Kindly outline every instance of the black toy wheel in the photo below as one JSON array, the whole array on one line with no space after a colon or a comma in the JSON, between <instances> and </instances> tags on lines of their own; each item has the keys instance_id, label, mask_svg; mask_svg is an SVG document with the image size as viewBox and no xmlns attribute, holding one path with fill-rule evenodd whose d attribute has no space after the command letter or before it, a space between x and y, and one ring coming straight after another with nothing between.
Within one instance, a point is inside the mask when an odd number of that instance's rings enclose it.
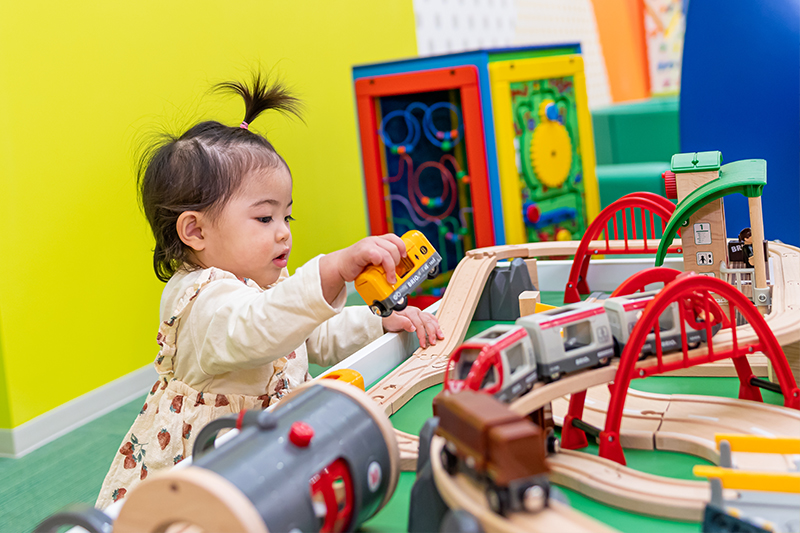
<instances>
[{"instance_id":1,"label":"black toy wheel","mask_svg":"<svg viewBox=\"0 0 800 533\"><path fill-rule=\"evenodd\" d=\"M429 279L433 279L439 275L440 270L438 265L437 265L431 269L428 273L427 278Z\"/></svg>"},{"instance_id":2,"label":"black toy wheel","mask_svg":"<svg viewBox=\"0 0 800 533\"><path fill-rule=\"evenodd\" d=\"M390 316L392 311L386 308L382 303L378 301L374 301L370 308L375 314L385 318L386 317Z\"/></svg>"},{"instance_id":3,"label":"black toy wheel","mask_svg":"<svg viewBox=\"0 0 800 533\"><path fill-rule=\"evenodd\" d=\"M546 446L547 454L555 454L560 452L560 442L558 438L554 433L555 432L550 432L546 438Z\"/></svg>"},{"instance_id":4,"label":"black toy wheel","mask_svg":"<svg viewBox=\"0 0 800 533\"><path fill-rule=\"evenodd\" d=\"M509 509L510 505L510 500L507 488L501 488L491 484L486 490L486 495L490 508L496 513L505 516Z\"/></svg>"},{"instance_id":5,"label":"black toy wheel","mask_svg":"<svg viewBox=\"0 0 800 533\"><path fill-rule=\"evenodd\" d=\"M451 476L455 475L458 471L458 458L451 452L446 448L442 448L441 456L442 464L446 472Z\"/></svg>"},{"instance_id":6,"label":"black toy wheel","mask_svg":"<svg viewBox=\"0 0 800 533\"><path fill-rule=\"evenodd\" d=\"M397 311L401 311L405 309L407 307L408 303L408 299L407 297L403 297L401 301L394 305L394 310Z\"/></svg>"}]
</instances>

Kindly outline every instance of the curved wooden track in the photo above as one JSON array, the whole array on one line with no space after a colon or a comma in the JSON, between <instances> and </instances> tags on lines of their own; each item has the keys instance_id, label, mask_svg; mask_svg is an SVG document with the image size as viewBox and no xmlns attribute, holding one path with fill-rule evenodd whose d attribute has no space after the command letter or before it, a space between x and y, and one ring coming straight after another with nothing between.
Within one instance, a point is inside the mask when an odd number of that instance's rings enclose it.
<instances>
[{"instance_id":1,"label":"curved wooden track","mask_svg":"<svg viewBox=\"0 0 800 533\"><path fill-rule=\"evenodd\" d=\"M494 255L481 256L469 255L458 264L451 279L451 284L456 281L457 290L447 290L441 302L437 316L441 327L445 334L445 339L425 349L419 349L410 357L368 391L369 396L383 407L387 415L394 413L412 397L419 392L443 381L443 375L450 354L463 340L485 284L497 261Z\"/></svg>"},{"instance_id":2,"label":"curved wooden track","mask_svg":"<svg viewBox=\"0 0 800 533\"><path fill-rule=\"evenodd\" d=\"M630 390L622 428L622 444L626 447L680 451L691 453L718 463L718 456L713 443L713 432L730 432L800 436L800 413L785 408L758 403L712 397L654 395ZM400 366L368 392L391 414L418 392L441 382L448 355L463 339L486 280L499 259L573 254L578 243L573 241L494 247L468 252L469 261L462 261L454 274L439 310L440 323L449 337L443 344L415 352L408 364ZM682 482L669 478L644 475L607 460L578 452L565 452L552 459L554 480L609 504L640 512L649 504L653 514L666 517L697 520L698 498L708 490L706 482ZM772 308L766 320L782 346L800 342L800 249L780 243L770 243L774 283ZM565 395L612 381L617 367L612 366L570 376L547 386L537 385L531 392L512 403L510 408L521 413L528 413ZM479 501L485 509L485 500L480 489L462 475L451 480L433 460L436 485L449 491L445 499L450 506L471 510L469 500ZM767 460L761 454L734 454L734 461L742 467L755 462L762 469L788 470L794 467L791 459L781 456ZM402 470L415 469L418 438L398 431ZM515 514L508 521L491 513L484 525L488 531L519 531ZM598 423L590 418L604 403L587 395L585 421L603 427L604 414ZM754 341L757 337L749 325L737 328L738 343ZM732 345L731 331L722 331L712 339L718 349ZM633 479L642 480L650 489L632 491L624 487ZM689 357L707 354L706 348L702 346L689 352ZM562 412L554 403L554 415L562 420L567 405L565 400ZM657 364L654 358L639 362L637 367ZM566 529L554 524L544 530ZM654 496L663 501L659 506L652 503ZM681 358L681 353L663 358Z\"/></svg>"},{"instance_id":3,"label":"curved wooden track","mask_svg":"<svg viewBox=\"0 0 800 533\"><path fill-rule=\"evenodd\" d=\"M586 532L605 533L616 531L608 526L552 499L549 507L538 513L511 513L505 518L492 512L488 506L483 489L467 475L459 474L451 477L444 471L440 461L432 461L433 474L437 488L448 507L452 509L463 509L468 511L479 520L486 533L546 533L559 532L582 533ZM434 436L431 447L432 457L439 457L443 444L443 439Z\"/></svg>"},{"instance_id":4,"label":"curved wooden track","mask_svg":"<svg viewBox=\"0 0 800 533\"><path fill-rule=\"evenodd\" d=\"M431 386L441 383L449 355L464 339L479 299L488 278L498 261L516 258L529 258L573 255L579 243L575 241L566 241L497 246L468 251L453 273L438 310L437 317L446 337L436 345L418 350L379 382L369 389L368 394L390 415L395 412L417 393ZM627 241L608 241L612 249L622 249L627 245L634 245L640 241Z\"/></svg>"},{"instance_id":5,"label":"curved wooden track","mask_svg":"<svg viewBox=\"0 0 800 533\"><path fill-rule=\"evenodd\" d=\"M623 466L616 462L583 452L563 450L559 453L548 457L548 464L551 469L550 478L553 483L569 488L608 505L634 512L663 518L696 521L701 521L706 504L710 501L710 484L706 481L694 481L669 478L648 474ZM736 498L734 491L727 491L726 498Z\"/></svg>"},{"instance_id":6,"label":"curved wooden track","mask_svg":"<svg viewBox=\"0 0 800 533\"><path fill-rule=\"evenodd\" d=\"M720 462L714 438L714 433L737 433L764 436L800 437L800 411L758 402L718 397L689 395L667 395L642 392L629 388L621 432L621 441L624 447L640 449L655 449L687 453L698 456L715 463ZM793 457L773 454L734 454L734 460L739 467L757 470L770 470L789 471L795 469ZM601 427L605 421L606 410L610 396L608 389L602 386L588 389L583 419L587 423ZM552 403L554 420L557 425L562 425L568 407L568 398L562 398Z\"/></svg>"}]
</instances>

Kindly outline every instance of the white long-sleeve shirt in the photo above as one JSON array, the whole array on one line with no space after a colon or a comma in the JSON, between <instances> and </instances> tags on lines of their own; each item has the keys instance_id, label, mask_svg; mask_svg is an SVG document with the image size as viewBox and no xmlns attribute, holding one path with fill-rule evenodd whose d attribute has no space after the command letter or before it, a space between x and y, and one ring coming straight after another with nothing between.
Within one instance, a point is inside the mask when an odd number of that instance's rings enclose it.
<instances>
[{"instance_id":1,"label":"white long-sleeve shirt","mask_svg":"<svg viewBox=\"0 0 800 533\"><path fill-rule=\"evenodd\" d=\"M323 297L318 256L269 289L264 290L231 276L205 284L197 295L187 315L182 317L176 333L176 352L174 360L174 376L196 390L226 394L232 393L257 396L265 393L265 388L273 373L273 362L289 355L291 365L305 373L309 360L324 367L338 362L383 334L382 321L365 306L344 308L346 293L343 289L330 305ZM180 298L197 285L198 280L209 274L206 270L185 271L181 270L170 279L165 288L161 302L161 320L168 321Z\"/></svg>"}]
</instances>

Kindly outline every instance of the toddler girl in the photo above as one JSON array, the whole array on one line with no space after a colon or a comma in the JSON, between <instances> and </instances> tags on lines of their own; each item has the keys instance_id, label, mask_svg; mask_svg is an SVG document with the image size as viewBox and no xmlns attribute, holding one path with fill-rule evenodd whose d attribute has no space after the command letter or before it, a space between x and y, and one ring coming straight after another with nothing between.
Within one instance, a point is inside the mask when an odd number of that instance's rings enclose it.
<instances>
[{"instance_id":1,"label":"toddler girl","mask_svg":"<svg viewBox=\"0 0 800 533\"><path fill-rule=\"evenodd\" d=\"M140 196L144 211L155 237L154 266L158 279L167 282L161 299L156 366L159 377L114 459L95 506L101 509L118 500L148 475L173 465L190 454L196 433L212 419L245 409L265 408L308 379L308 360L327 366L344 358L388 331L416 331L422 347L444 337L434 316L412 307L383 319L371 313L366 306L343 308L346 297L345 282L353 280L368 264L383 265L389 283L396 282L395 267L406 253L402 240L394 235L366 238L347 248L314 258L289 277L285 267L291 250L292 177L287 164L266 138L249 130L249 124L262 112L269 109L298 115L298 101L279 85L270 85L257 73L251 87L238 83L223 83L218 88L241 95L247 108L242 125L231 127L212 121L199 123L177 138L171 137L153 147L141 160L139 175Z\"/></svg>"}]
</instances>

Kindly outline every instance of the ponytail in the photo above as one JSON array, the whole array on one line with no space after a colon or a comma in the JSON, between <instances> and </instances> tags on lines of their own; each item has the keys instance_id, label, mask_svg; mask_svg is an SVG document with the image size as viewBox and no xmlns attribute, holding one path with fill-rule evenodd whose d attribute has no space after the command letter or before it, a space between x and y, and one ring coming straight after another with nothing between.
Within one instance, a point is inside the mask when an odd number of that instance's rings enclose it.
<instances>
[{"instance_id":1,"label":"ponytail","mask_svg":"<svg viewBox=\"0 0 800 533\"><path fill-rule=\"evenodd\" d=\"M245 104L245 115L241 127L247 129L250 124L263 112L270 109L275 110L285 115L294 115L301 119L301 103L298 98L290 94L286 88L278 82L270 85L268 77L257 70L252 76L252 87L242 82L223 82L214 86L214 90L220 92L234 94L241 96Z\"/></svg>"},{"instance_id":2,"label":"ponytail","mask_svg":"<svg viewBox=\"0 0 800 533\"><path fill-rule=\"evenodd\" d=\"M151 144L143 149L138 168L138 183L141 203L155 238L153 264L158 279L166 282L180 267L201 268L193 263L193 255L177 234L176 221L183 211L200 211L215 216L236 191L247 173L258 168L289 167L265 136L215 121L203 121L179 136L167 135L160 136ZM227 82L216 85L213 90L240 95L245 103L244 129L264 111L273 109L285 115L294 115L300 118L301 102L279 83L270 84L267 76L255 71L252 77L252 86L239 82Z\"/></svg>"}]
</instances>

